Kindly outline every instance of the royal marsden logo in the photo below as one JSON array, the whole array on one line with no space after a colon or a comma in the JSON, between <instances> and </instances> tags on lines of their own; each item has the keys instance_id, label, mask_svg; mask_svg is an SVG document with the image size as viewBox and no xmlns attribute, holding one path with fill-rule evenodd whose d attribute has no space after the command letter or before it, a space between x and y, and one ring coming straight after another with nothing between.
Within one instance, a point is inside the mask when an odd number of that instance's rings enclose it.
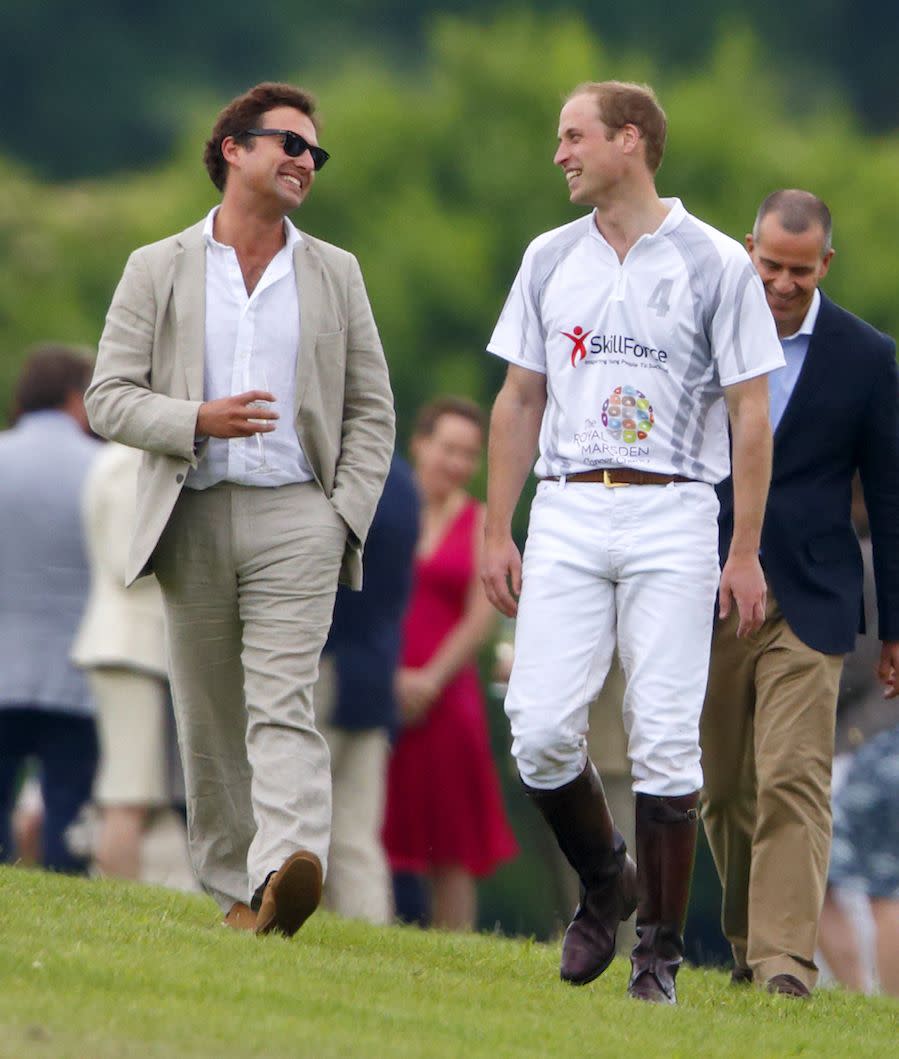
<instances>
[{"instance_id":1,"label":"royal marsden logo","mask_svg":"<svg viewBox=\"0 0 899 1059\"><path fill-rule=\"evenodd\" d=\"M611 439L631 444L646 439L654 424L654 414L651 404L645 395L634 386L617 386L603 404L601 414L602 422L607 434Z\"/></svg>"}]
</instances>

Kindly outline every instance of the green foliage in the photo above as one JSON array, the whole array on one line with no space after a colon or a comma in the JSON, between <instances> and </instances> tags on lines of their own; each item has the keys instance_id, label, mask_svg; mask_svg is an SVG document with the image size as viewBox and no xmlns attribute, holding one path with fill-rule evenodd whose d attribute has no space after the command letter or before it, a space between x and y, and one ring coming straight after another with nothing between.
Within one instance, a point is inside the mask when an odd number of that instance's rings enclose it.
<instances>
[{"instance_id":1,"label":"green foliage","mask_svg":"<svg viewBox=\"0 0 899 1059\"><path fill-rule=\"evenodd\" d=\"M0 5L0 97L9 104L0 109L0 140L49 179L77 179L154 163L169 153L181 129L181 100L198 89L226 99L257 80L282 78L299 69L312 81L333 65L335 57L357 52L363 43L394 64L414 67L429 29L439 13L491 21L509 6L506 0L346 0L339 4L296 4L295 0L269 0L257 13L238 0L219 0L215 5L179 3L175 0L31 0ZM692 0L672 13L670 0L644 0L638 5L601 0L518 0L515 6L541 12L552 19L576 13L607 42L612 55L635 46L649 55L658 68L682 73L703 65L720 33L737 16L765 41L770 63L788 71L791 97L803 112L827 85L849 100L871 129L897 125L899 110L892 86L897 27L893 5L877 0L795 0L789 5L773 5L767 0Z\"/></svg>"},{"instance_id":2,"label":"green foliage","mask_svg":"<svg viewBox=\"0 0 899 1059\"><path fill-rule=\"evenodd\" d=\"M615 54L577 18L518 14L479 24L446 17L432 24L428 49L415 72L390 69L365 50L336 61L316 85L326 119L321 138L335 156L296 219L307 231L352 250L360 258L388 354L404 438L417 404L439 391L456 390L489 404L501 381L504 365L483 351L527 242L541 231L574 219L562 177L551 163L560 101L575 83L591 76L615 76L655 83L671 120L669 148L658 179L661 193L680 195L690 210L738 238L749 229L759 200L777 186L807 186L828 200L834 213L837 256L826 284L830 294L883 329L899 332L899 312L894 295L892 246L884 236L894 226L895 188L899 183L899 138L866 136L833 101L797 117L788 82L773 71L757 39L745 30L722 37L708 64L685 75L657 67L647 56ZM198 159L218 104L190 97L181 105L181 136L173 160L147 172L75 184L39 182L9 161L0 167L0 408L4 403L26 346L45 338L95 344L114 285L130 250L197 220L216 199Z\"/></svg>"},{"instance_id":3,"label":"green foliage","mask_svg":"<svg viewBox=\"0 0 899 1059\"><path fill-rule=\"evenodd\" d=\"M481 935L452 935L407 928L376 928L317 913L293 940L238 934L219 926L219 913L210 900L131 884L76 879L0 867L0 1056L109 1059L120 1056L234 1057L313 1056L545 1057L578 1055L691 1057L884 1056L894 1052L898 1008L895 1002L823 991L809 1004L729 986L725 974L684 968L678 979L681 1004L677 1010L639 1007L625 996L628 965L617 959L600 981L578 990L558 981L558 947Z\"/></svg>"}]
</instances>

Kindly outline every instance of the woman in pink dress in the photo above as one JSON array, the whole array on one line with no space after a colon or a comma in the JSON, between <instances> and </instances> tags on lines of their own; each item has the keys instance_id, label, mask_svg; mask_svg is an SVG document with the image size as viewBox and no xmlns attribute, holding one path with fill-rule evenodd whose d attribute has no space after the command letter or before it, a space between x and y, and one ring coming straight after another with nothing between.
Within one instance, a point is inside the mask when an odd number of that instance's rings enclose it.
<instances>
[{"instance_id":1,"label":"woman in pink dress","mask_svg":"<svg viewBox=\"0 0 899 1059\"><path fill-rule=\"evenodd\" d=\"M465 491L481 459L485 422L480 408L470 401L446 396L421 409L410 449L421 496L421 521L411 598L404 623L403 650L396 686L402 726L389 766L384 843L393 870L427 876L431 891L431 920L434 926L458 930L473 929L476 917L476 881L518 852L506 818L489 744L484 701L474 660L491 631L494 615L479 578L484 508Z\"/></svg>"}]
</instances>

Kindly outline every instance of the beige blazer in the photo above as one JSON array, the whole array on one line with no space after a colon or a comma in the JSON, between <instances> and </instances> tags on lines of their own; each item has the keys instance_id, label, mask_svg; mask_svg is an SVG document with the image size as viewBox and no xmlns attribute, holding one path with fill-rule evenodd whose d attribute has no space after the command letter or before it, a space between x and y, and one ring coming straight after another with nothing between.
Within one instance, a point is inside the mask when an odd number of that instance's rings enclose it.
<instances>
[{"instance_id":1,"label":"beige blazer","mask_svg":"<svg viewBox=\"0 0 899 1059\"><path fill-rule=\"evenodd\" d=\"M156 579L151 575L126 588L125 583L130 541L133 535L138 471L142 455L139 450L109 442L95 461L85 482L82 507L85 538L91 572L91 584L86 607L72 648L71 659L78 667L116 666L166 678L167 665L162 594Z\"/></svg>"},{"instance_id":2,"label":"beige blazer","mask_svg":"<svg viewBox=\"0 0 899 1059\"><path fill-rule=\"evenodd\" d=\"M114 294L100 341L94 377L85 397L90 422L97 434L145 450L138 480L137 518L126 574L128 584L151 569L153 552L180 493L189 467L196 466L195 431L197 414L204 397L205 298L206 249L201 222L176 235L134 251ZM394 411L386 363L357 260L345 251L304 234L293 253L300 308L301 338L297 353L296 430L316 480L350 529L340 580L358 589L362 581L361 552L386 477L394 444Z\"/></svg>"}]
</instances>

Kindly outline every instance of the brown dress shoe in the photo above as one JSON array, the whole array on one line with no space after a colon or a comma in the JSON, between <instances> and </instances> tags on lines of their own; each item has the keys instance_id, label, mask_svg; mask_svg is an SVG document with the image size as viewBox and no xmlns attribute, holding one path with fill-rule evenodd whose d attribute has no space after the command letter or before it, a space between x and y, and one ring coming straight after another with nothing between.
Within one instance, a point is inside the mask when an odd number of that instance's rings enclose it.
<instances>
[{"instance_id":1,"label":"brown dress shoe","mask_svg":"<svg viewBox=\"0 0 899 1059\"><path fill-rule=\"evenodd\" d=\"M752 984L753 980L753 970L747 966L736 965L731 971L730 980L731 985L738 986L744 986Z\"/></svg>"},{"instance_id":2,"label":"brown dress shoe","mask_svg":"<svg viewBox=\"0 0 899 1059\"><path fill-rule=\"evenodd\" d=\"M256 927L257 917L256 913L247 905L241 902L235 902L223 919L223 925L235 930L248 931L254 931Z\"/></svg>"},{"instance_id":3,"label":"brown dress shoe","mask_svg":"<svg viewBox=\"0 0 899 1059\"><path fill-rule=\"evenodd\" d=\"M255 933L261 935L276 932L289 937L296 933L318 906L321 900L323 876L321 862L315 854L304 850L291 855L277 872L272 873L255 896L253 904L258 906Z\"/></svg>"},{"instance_id":4,"label":"brown dress shoe","mask_svg":"<svg viewBox=\"0 0 899 1059\"><path fill-rule=\"evenodd\" d=\"M801 999L807 999L811 997L811 992L806 985L793 975L785 973L776 975L769 979L766 984L768 992L775 994Z\"/></svg>"}]
</instances>

